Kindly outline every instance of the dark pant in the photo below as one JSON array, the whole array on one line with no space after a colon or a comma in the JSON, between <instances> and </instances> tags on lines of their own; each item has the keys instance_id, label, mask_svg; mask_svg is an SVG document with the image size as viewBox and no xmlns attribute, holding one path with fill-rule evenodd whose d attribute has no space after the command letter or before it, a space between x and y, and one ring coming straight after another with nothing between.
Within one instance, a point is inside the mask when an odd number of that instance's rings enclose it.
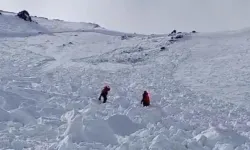
<instances>
[{"instance_id":1,"label":"dark pant","mask_svg":"<svg viewBox=\"0 0 250 150\"><path fill-rule=\"evenodd\" d=\"M143 107L151 105L147 102L143 102Z\"/></svg>"},{"instance_id":2,"label":"dark pant","mask_svg":"<svg viewBox=\"0 0 250 150\"><path fill-rule=\"evenodd\" d=\"M107 95L103 94L101 94L99 98L100 101L102 96L104 100L103 103L106 103L107 99Z\"/></svg>"}]
</instances>

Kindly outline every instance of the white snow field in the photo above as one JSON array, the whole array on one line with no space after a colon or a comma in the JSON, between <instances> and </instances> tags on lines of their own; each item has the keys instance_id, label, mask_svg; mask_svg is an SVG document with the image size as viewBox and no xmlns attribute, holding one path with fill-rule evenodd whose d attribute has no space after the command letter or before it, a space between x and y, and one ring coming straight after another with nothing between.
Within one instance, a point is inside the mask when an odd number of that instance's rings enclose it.
<instances>
[{"instance_id":1,"label":"white snow field","mask_svg":"<svg viewBox=\"0 0 250 150\"><path fill-rule=\"evenodd\" d=\"M179 33L183 38L175 39L176 35L147 35L129 34L108 30L91 23L76 23L32 17L37 23L24 21L18 18L13 14L3 12L0 18L0 150L8 150L129 150L250 150L250 53L250 30L219 33ZM107 104L99 104L98 97L101 90L107 83L111 88ZM151 106L146 108L140 104L142 94L144 90L149 91L151 99ZM164 45L165 49L161 49Z\"/></svg>"}]
</instances>

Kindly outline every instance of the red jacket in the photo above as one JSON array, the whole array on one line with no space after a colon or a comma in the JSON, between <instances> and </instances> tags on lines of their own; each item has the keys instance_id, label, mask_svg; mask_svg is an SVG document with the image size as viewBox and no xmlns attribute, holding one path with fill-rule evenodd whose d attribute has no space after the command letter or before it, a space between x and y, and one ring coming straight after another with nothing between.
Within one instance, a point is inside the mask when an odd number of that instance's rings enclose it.
<instances>
[{"instance_id":1,"label":"red jacket","mask_svg":"<svg viewBox=\"0 0 250 150\"><path fill-rule=\"evenodd\" d=\"M148 103L150 103L150 99L148 93L143 93L143 97L142 102L150 104Z\"/></svg>"},{"instance_id":2,"label":"red jacket","mask_svg":"<svg viewBox=\"0 0 250 150\"><path fill-rule=\"evenodd\" d=\"M104 88L101 93L104 95L107 95L108 93L109 90L110 92L110 88L108 87L104 87Z\"/></svg>"}]
</instances>

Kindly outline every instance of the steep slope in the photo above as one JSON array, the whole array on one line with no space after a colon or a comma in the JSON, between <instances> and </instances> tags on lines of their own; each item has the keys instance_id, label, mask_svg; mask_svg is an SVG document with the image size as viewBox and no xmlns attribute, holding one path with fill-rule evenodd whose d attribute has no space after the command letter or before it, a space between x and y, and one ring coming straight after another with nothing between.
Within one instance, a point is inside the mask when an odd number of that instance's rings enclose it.
<instances>
[{"instance_id":1,"label":"steep slope","mask_svg":"<svg viewBox=\"0 0 250 150\"><path fill-rule=\"evenodd\" d=\"M227 96L241 102L244 91L235 93L229 91L236 86L242 86L236 82L226 82L231 84L231 89L224 88L222 83L229 81L229 77L236 76L246 81L249 70L245 70L245 76L237 76L238 69L230 69L231 76L223 76L223 80L219 77L223 75L225 66L240 66L232 60L242 52L240 60L244 61L244 67L248 66L247 62L249 46L247 40L249 36L243 33L233 33L229 35L217 34L180 34L185 37L173 41L169 35L146 35L128 34L97 28L92 29L79 23L67 23L62 21L48 20L41 18L37 18L38 25L52 33L35 36L22 37L16 36L0 38L0 104L1 108L0 123L0 149L18 149L27 148L57 150L100 149L114 150L145 149L198 150L218 149L222 150L241 149L246 150L250 148L249 121L249 111L225 98ZM97 99L101 89L106 84L110 85L111 91L108 97L108 103L101 105ZM153 105L145 109L140 105L141 95L144 90L149 90ZM26 32L31 27L30 23L22 22ZM226 91L224 93L215 93L216 88ZM236 51L235 49L241 43L242 50ZM212 80L221 82L214 84L209 84ZM217 76L207 76L213 71ZM16 21L20 21L9 14L10 18ZM0 22L3 27L6 22ZM2 32L10 33L7 29ZM13 23L10 28L15 28ZM203 84L197 84L202 80ZM21 32L17 29L12 31ZM226 58L226 54L231 56ZM164 46L165 50L160 48Z\"/></svg>"},{"instance_id":2,"label":"steep slope","mask_svg":"<svg viewBox=\"0 0 250 150\"><path fill-rule=\"evenodd\" d=\"M100 28L98 25L90 23L81 23L65 22L60 20L56 20L50 21L46 18L32 17L33 22L28 22L18 18L15 13L5 12L3 10L1 17L0 15L1 28L0 33L2 37L12 36L13 37L22 36L22 37L35 35L40 34L51 34L55 32L65 32L76 31L85 29L89 29Z\"/></svg>"},{"instance_id":3,"label":"steep slope","mask_svg":"<svg viewBox=\"0 0 250 150\"><path fill-rule=\"evenodd\" d=\"M229 102L236 103L248 109L250 108L250 103L249 101L250 95L249 91L250 87L249 81L250 82L249 66L250 62L249 57L250 57L249 48L250 47L249 40L249 31L243 31L237 32L231 35L222 35L200 36L194 37L191 42L182 43L172 49L178 49L182 46L191 51L191 55L186 61L189 63L183 63L178 69L176 73L176 79L182 80L185 85L189 86L196 91L213 97L220 100L224 100Z\"/></svg>"},{"instance_id":4,"label":"steep slope","mask_svg":"<svg viewBox=\"0 0 250 150\"><path fill-rule=\"evenodd\" d=\"M45 28L41 26L40 25L33 22L31 23L30 21L29 23L23 20L19 19L16 16L12 15L6 15L4 14L0 16L0 23L1 21L0 28L0 35L1 37L12 36L14 37L19 36L35 35L39 33L39 32L43 32L48 33L49 31Z\"/></svg>"}]
</instances>

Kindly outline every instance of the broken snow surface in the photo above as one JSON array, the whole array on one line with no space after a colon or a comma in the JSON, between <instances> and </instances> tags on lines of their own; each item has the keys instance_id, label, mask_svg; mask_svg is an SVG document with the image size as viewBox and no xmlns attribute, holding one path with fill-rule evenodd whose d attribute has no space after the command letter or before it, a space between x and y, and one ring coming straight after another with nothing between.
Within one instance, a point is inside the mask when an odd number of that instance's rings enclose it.
<instances>
[{"instance_id":1,"label":"broken snow surface","mask_svg":"<svg viewBox=\"0 0 250 150\"><path fill-rule=\"evenodd\" d=\"M88 23L77 23L33 17L37 23L23 21L11 13L2 13L0 18L0 149L29 150L90 150L94 149L107 150L244 150L250 150L250 64L250 34L249 30L219 33L180 33L182 38L165 35L144 35L123 33L104 29L94 24ZM101 88L107 84L111 87L107 104L101 104L98 100ZM149 91L151 99L151 106L146 108L140 105L141 96L144 90Z\"/></svg>"}]
</instances>

